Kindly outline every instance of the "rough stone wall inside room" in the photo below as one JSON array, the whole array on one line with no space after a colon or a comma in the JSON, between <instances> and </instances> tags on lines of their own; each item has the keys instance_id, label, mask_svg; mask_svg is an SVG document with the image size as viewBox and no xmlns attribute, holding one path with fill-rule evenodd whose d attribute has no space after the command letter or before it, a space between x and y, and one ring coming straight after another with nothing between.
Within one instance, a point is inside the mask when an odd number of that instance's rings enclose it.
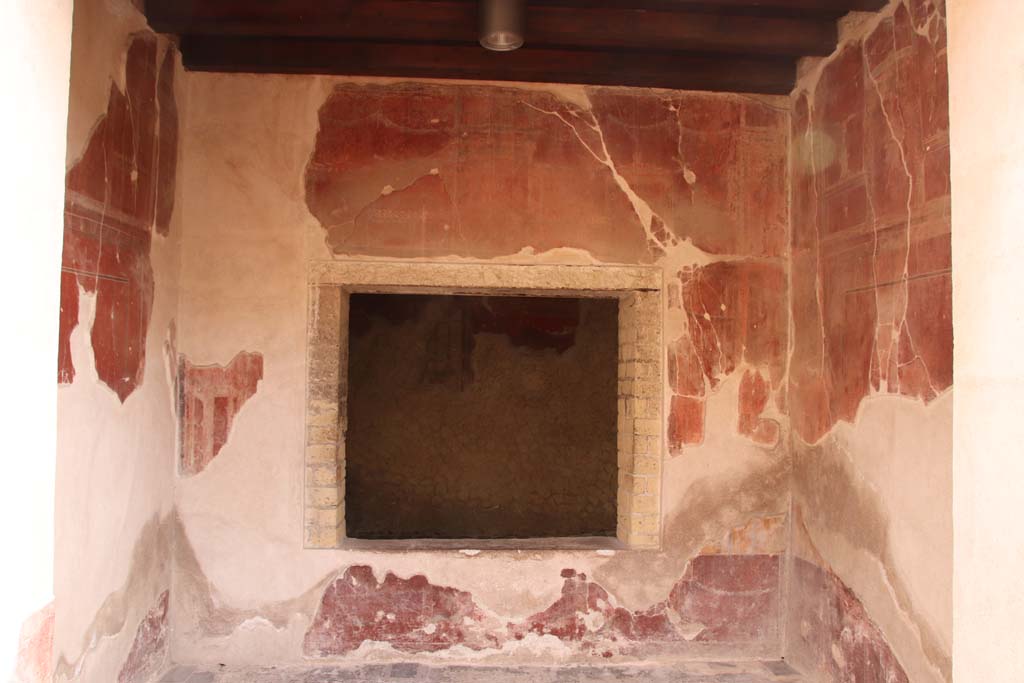
<instances>
[{"instance_id":1,"label":"rough stone wall inside room","mask_svg":"<svg viewBox=\"0 0 1024 683\"><path fill-rule=\"evenodd\" d=\"M240 349L262 354L263 379L233 419L229 439L203 470L178 480L175 493L180 532L172 592L173 654L180 661L294 661L305 657L400 657L411 652L439 658L563 661L593 657L777 656L781 653L780 586L788 501L787 422L782 416L787 338L787 102L737 96L607 88L507 86L189 73L182 185L184 233L178 350L191 364L225 367ZM653 402L635 401L629 419L643 420L659 400L670 418L656 428L660 455L649 464L661 479L661 548L648 550L459 550L370 552L364 549L303 550L307 269L317 259L377 259L530 264L647 264L661 269L664 283L663 326L668 377L641 378L634 388ZM272 570L253 576L254 563Z\"/></svg>"},{"instance_id":2,"label":"rough stone wall inside room","mask_svg":"<svg viewBox=\"0 0 1024 683\"><path fill-rule=\"evenodd\" d=\"M173 362L166 350L174 345L179 245L175 204L178 151L177 89L181 76L177 50L149 30L141 13L128 2L75 2L72 44L68 151L58 359L58 427L55 599L47 680L144 682L162 667L168 650L167 590L170 584L170 536L167 519L171 513L175 432Z\"/></svg>"},{"instance_id":3,"label":"rough stone wall inside room","mask_svg":"<svg viewBox=\"0 0 1024 683\"><path fill-rule=\"evenodd\" d=\"M878 15L852 15L844 21L840 46L831 57L806 67L793 97L791 302L793 331L788 401L793 443L793 547L787 652L798 665L826 679L948 681L951 675L951 421L952 347L948 109L944 5L941 0L897 0Z\"/></svg>"},{"instance_id":4,"label":"rough stone wall inside room","mask_svg":"<svg viewBox=\"0 0 1024 683\"><path fill-rule=\"evenodd\" d=\"M617 357L617 300L532 297L419 296L352 294L349 305L349 362L344 484L346 535L356 538L471 538L616 536L617 455L616 442Z\"/></svg>"}]
</instances>

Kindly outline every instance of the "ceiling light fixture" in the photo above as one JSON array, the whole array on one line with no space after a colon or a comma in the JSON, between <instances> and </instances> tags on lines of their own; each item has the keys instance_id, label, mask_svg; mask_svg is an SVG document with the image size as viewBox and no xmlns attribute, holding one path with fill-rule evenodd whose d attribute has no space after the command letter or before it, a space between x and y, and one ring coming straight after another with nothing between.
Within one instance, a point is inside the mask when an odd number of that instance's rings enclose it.
<instances>
[{"instance_id":1,"label":"ceiling light fixture","mask_svg":"<svg viewBox=\"0 0 1024 683\"><path fill-rule=\"evenodd\" d=\"M523 45L523 34L524 0L479 0L479 20L480 24L479 39L480 45L489 50L502 52L515 50Z\"/></svg>"}]
</instances>

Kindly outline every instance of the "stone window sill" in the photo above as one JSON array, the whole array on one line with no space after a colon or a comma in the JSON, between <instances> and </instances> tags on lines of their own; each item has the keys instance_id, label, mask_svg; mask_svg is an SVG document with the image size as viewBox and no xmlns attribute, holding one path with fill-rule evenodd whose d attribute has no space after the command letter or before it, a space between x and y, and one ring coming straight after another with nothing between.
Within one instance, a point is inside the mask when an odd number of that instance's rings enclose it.
<instances>
[{"instance_id":1,"label":"stone window sill","mask_svg":"<svg viewBox=\"0 0 1024 683\"><path fill-rule=\"evenodd\" d=\"M570 551L625 550L630 546L615 537L552 537L546 538L470 539L366 539L344 538L338 547L343 550L376 551L382 552L435 551L458 551L466 553L499 550L533 551L548 550Z\"/></svg>"}]
</instances>

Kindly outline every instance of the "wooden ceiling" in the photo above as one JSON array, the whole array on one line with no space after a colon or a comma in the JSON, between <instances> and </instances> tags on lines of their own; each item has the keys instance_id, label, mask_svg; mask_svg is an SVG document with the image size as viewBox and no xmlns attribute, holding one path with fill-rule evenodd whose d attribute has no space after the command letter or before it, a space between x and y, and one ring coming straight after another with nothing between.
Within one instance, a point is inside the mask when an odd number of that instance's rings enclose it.
<instances>
[{"instance_id":1,"label":"wooden ceiling","mask_svg":"<svg viewBox=\"0 0 1024 683\"><path fill-rule=\"evenodd\" d=\"M477 4L475 0L146 0L146 13L153 29L180 36L184 64L189 70L204 71L444 78L619 85L776 94L787 94L795 83L797 58L830 54L837 42L836 20L846 12L878 10L887 0L570 0L527 1L525 46L513 52L495 54L477 44Z\"/></svg>"}]
</instances>

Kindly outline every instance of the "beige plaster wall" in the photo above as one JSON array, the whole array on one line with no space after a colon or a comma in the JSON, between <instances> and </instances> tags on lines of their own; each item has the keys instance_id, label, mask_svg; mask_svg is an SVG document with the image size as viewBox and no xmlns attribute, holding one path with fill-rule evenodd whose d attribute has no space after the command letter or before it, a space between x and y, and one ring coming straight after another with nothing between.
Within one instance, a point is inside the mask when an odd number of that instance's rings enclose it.
<instances>
[{"instance_id":1,"label":"beige plaster wall","mask_svg":"<svg viewBox=\"0 0 1024 683\"><path fill-rule=\"evenodd\" d=\"M14 671L22 624L53 600L53 522L57 404L53 384L56 369L57 319L60 251L61 247L65 136L70 68L72 3L68 0L49 0L37 2L9 2L0 7L0 22L4 36L0 44L0 59L5 66L0 81L9 98L17 93L17 103L9 101L0 114L3 145L8 160L2 172L4 213L11 227L11 258L0 274L0 285L5 293L5 329L13 332L0 337L0 353L9 360L5 374L10 390L3 399L4 429L10 448L6 472L0 484L0 514L5 521L5 542L10 560L4 564L0 603L0 679L7 680ZM49 659L50 651L27 653Z\"/></svg>"},{"instance_id":2,"label":"beige plaster wall","mask_svg":"<svg viewBox=\"0 0 1024 683\"><path fill-rule=\"evenodd\" d=\"M1019 483L1024 478L1022 402L1024 391L1024 362L1019 351L1024 341L1024 318L1020 311L1021 278L1019 265L1024 257L1024 191L1024 136L1021 132L1020 113L1024 107L1024 44L1019 35L1024 22L1024 5L1014 0L948 0L949 10L953 212L954 317L957 333L953 362L956 375L954 433L955 588L954 593L954 680L960 683L972 681L1017 681L1024 678L1024 647L1021 643L1019 621L1024 605L1019 579L1024 569L1024 531L1018 521L1022 500Z\"/></svg>"},{"instance_id":3,"label":"beige plaster wall","mask_svg":"<svg viewBox=\"0 0 1024 683\"><path fill-rule=\"evenodd\" d=\"M303 500L307 269L309 260L330 258L322 228L305 205L303 175L316 138L318 109L340 78L187 74L188 105L185 121L181 194L184 198L179 349L194 364L226 364L240 351L259 351L264 359L263 381L235 418L228 443L202 473L176 482L175 505L180 525L172 593L174 629L172 656L179 661L267 663L296 660L325 582L350 564L368 564L381 579L387 569L404 578L423 573L430 582L470 592L477 604L501 621L517 620L549 606L560 595L562 569L570 567L601 583L623 607L638 609L664 599L692 557L708 544L721 544L730 531L758 518L787 513L788 458L785 449L759 446L736 433L739 375L731 375L709 395L706 440L664 463L662 551L504 550L379 553L362 550L303 550ZM482 655L460 648L420 656L442 658L519 657L539 661L567 658L572 652L556 639L531 639ZM523 263L596 263L585 250L562 248L535 255L530 248L496 261ZM685 241L660 262L673 277L683 265L714 260ZM687 322L677 309L666 316L664 339L677 339ZM738 552L782 552L781 538L770 535ZM753 651L717 653L722 656L778 656L778 642ZM550 88L566 101L587 103L583 88ZM396 657L388 647L365 646L353 654L357 657ZM679 648L674 655L713 654L713 648Z\"/></svg>"},{"instance_id":4,"label":"beige plaster wall","mask_svg":"<svg viewBox=\"0 0 1024 683\"><path fill-rule=\"evenodd\" d=\"M80 289L79 321L71 336L72 357L77 374L73 382L57 388L56 625L54 640L56 663L55 680L114 681L131 650L138 626L170 583L170 537L167 520L171 510L176 435L173 345L178 292L180 226L175 217L167 238L154 233L150 255L156 285L146 344L146 359L142 383L123 401L97 376L89 335L96 309L96 293ZM126 0L82 0L75 3L71 69L72 75L66 162L68 169L80 158L99 119L106 113L111 82L124 89L125 54L131 34L147 30L144 16ZM167 44L161 42L159 57Z\"/></svg>"},{"instance_id":5,"label":"beige plaster wall","mask_svg":"<svg viewBox=\"0 0 1024 683\"><path fill-rule=\"evenodd\" d=\"M793 491L793 554L814 563L825 562L863 603L870 619L877 624L911 681L948 681L952 641L952 469L951 465L953 401L950 391L929 405L897 396L872 396L863 402L854 423L840 423L820 442L809 446L794 438ZM801 625L797 615L791 615L789 636L795 639Z\"/></svg>"}]
</instances>

